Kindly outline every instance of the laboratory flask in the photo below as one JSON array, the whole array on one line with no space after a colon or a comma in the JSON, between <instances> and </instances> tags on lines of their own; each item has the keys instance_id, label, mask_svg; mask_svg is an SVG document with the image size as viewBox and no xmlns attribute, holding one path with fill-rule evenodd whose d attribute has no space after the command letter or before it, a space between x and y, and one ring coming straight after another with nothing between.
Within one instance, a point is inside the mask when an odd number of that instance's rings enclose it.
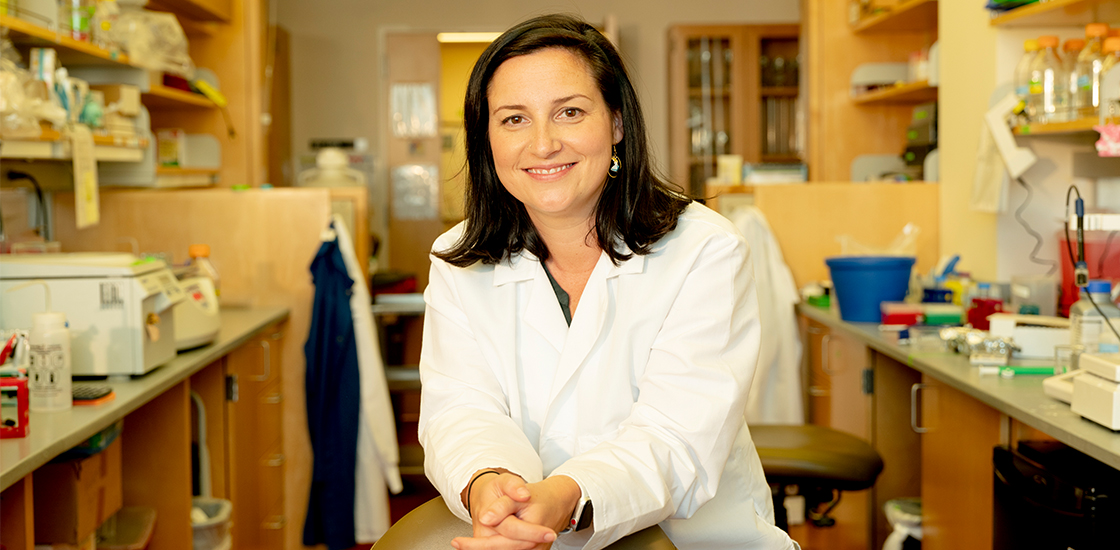
<instances>
[{"instance_id":1,"label":"laboratory flask","mask_svg":"<svg viewBox=\"0 0 1120 550\"><path fill-rule=\"evenodd\" d=\"M1031 63L1028 106L1033 106L1036 122L1050 123L1065 120L1069 114L1065 105L1069 95L1067 87L1068 76L1064 76L1063 64L1057 52L1059 41L1058 36L1048 35L1039 37L1038 42L1041 50Z\"/></svg>"}]
</instances>

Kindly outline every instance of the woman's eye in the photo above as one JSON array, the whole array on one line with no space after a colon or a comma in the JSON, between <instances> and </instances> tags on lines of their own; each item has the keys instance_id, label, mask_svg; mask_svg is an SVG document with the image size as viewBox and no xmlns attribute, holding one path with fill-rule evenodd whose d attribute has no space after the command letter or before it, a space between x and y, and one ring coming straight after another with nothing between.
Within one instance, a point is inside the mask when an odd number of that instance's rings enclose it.
<instances>
[{"instance_id":1,"label":"woman's eye","mask_svg":"<svg viewBox=\"0 0 1120 550\"><path fill-rule=\"evenodd\" d=\"M565 108L562 113L564 117L573 118L577 117L582 114L582 110L578 108Z\"/></svg>"},{"instance_id":2,"label":"woman's eye","mask_svg":"<svg viewBox=\"0 0 1120 550\"><path fill-rule=\"evenodd\" d=\"M525 120L522 116L518 115L513 115L504 119L503 122L505 124L509 124L516 125L521 123Z\"/></svg>"}]
</instances>

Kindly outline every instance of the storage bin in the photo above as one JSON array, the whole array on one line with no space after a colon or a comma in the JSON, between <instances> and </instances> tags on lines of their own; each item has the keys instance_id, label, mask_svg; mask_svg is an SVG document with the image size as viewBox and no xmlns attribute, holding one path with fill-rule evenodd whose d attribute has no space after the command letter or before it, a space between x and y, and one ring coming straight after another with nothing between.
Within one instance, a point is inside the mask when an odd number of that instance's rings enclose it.
<instances>
[{"instance_id":1,"label":"storage bin","mask_svg":"<svg viewBox=\"0 0 1120 550\"><path fill-rule=\"evenodd\" d=\"M194 497L192 501L193 507L201 509L208 519L201 522L193 522L193 550L229 550L233 544L230 531L232 506L229 500L201 497Z\"/></svg>"},{"instance_id":2,"label":"storage bin","mask_svg":"<svg viewBox=\"0 0 1120 550\"><path fill-rule=\"evenodd\" d=\"M157 514L155 508L140 506L124 507L99 527L97 533L97 550L145 550L150 543L156 520Z\"/></svg>"},{"instance_id":3,"label":"storage bin","mask_svg":"<svg viewBox=\"0 0 1120 550\"><path fill-rule=\"evenodd\" d=\"M97 527L122 507L122 442L118 437L103 450L87 458L69 460L45 465L33 472L35 543L40 544L63 544L78 545L96 531Z\"/></svg>"},{"instance_id":4,"label":"storage bin","mask_svg":"<svg viewBox=\"0 0 1120 550\"><path fill-rule=\"evenodd\" d=\"M905 298L909 285L911 269L915 261L915 257L895 256L846 256L829 258L825 260L830 270L834 290L839 306L840 316L844 321L879 323L881 318L880 304L885 301L901 301Z\"/></svg>"}]
</instances>

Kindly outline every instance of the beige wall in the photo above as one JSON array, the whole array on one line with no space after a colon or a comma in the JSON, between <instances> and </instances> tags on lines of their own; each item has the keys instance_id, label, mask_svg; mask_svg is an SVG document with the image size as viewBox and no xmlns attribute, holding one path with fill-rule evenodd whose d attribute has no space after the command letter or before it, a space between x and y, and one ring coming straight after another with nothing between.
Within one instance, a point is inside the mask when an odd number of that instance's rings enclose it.
<instances>
[{"instance_id":1,"label":"beige wall","mask_svg":"<svg viewBox=\"0 0 1120 550\"><path fill-rule=\"evenodd\" d=\"M578 14L594 24L601 24L608 13L617 16L621 47L642 100L650 130L652 142L663 168L667 167L668 133L667 108L667 28L675 23L786 23L799 21L799 0L682 1L678 0L598 0L564 1L528 0L419 1L413 0L279 0L278 13L279 23L291 32L292 147L295 154L305 151L309 137L369 137L372 151L379 151L383 115L379 107L379 73L383 67L380 48L383 32L409 30L460 31L500 31L530 16L559 11Z\"/></svg>"},{"instance_id":2,"label":"beige wall","mask_svg":"<svg viewBox=\"0 0 1120 550\"><path fill-rule=\"evenodd\" d=\"M990 28L985 17L978 16L979 4L971 0L940 0L939 5L939 45L941 54L939 100L940 206L940 247L943 254L961 254L960 268L981 279L994 279L997 275L997 215L971 211L968 206L976 162L981 119L988 108L989 95L995 84L996 62L995 50L996 32Z\"/></svg>"}]
</instances>

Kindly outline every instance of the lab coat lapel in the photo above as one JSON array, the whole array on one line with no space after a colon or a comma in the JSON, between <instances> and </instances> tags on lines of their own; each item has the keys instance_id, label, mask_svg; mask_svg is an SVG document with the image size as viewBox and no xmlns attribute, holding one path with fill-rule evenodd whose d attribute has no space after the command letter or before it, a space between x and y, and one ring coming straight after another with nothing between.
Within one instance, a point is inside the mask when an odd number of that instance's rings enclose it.
<instances>
[{"instance_id":1,"label":"lab coat lapel","mask_svg":"<svg viewBox=\"0 0 1120 550\"><path fill-rule=\"evenodd\" d=\"M543 268L537 262L534 277L530 284L529 297L525 312L525 318L528 326L542 335L558 353L564 349L569 329L566 323L555 292Z\"/></svg>"},{"instance_id":2,"label":"lab coat lapel","mask_svg":"<svg viewBox=\"0 0 1120 550\"><path fill-rule=\"evenodd\" d=\"M610 279L626 273L639 273L644 269L645 257L636 256L616 267L604 252L600 257L587 283L573 317L561 355L550 393L550 402L555 401L568 384L592 351L606 335L603 329L610 311L608 283Z\"/></svg>"}]
</instances>

